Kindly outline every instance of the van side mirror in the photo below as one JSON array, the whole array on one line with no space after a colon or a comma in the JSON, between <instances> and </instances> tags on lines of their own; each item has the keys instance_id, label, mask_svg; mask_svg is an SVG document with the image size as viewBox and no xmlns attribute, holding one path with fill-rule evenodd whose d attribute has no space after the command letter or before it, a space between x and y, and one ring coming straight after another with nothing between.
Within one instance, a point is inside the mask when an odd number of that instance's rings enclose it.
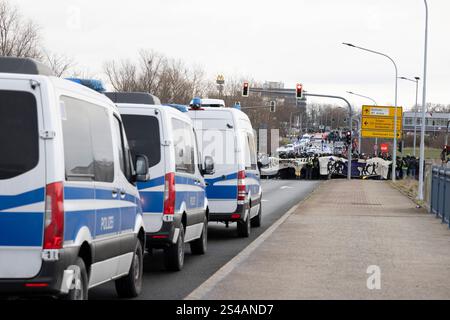
<instances>
[{"instance_id":1,"label":"van side mirror","mask_svg":"<svg viewBox=\"0 0 450 320\"><path fill-rule=\"evenodd\" d=\"M150 180L149 169L149 162L148 158L144 155L136 155L136 161L135 166L136 170L135 181L138 182L146 182Z\"/></svg>"},{"instance_id":2,"label":"van side mirror","mask_svg":"<svg viewBox=\"0 0 450 320\"><path fill-rule=\"evenodd\" d=\"M204 167L203 174L206 175L211 175L215 173L215 166L214 159L210 156L205 156Z\"/></svg>"}]
</instances>

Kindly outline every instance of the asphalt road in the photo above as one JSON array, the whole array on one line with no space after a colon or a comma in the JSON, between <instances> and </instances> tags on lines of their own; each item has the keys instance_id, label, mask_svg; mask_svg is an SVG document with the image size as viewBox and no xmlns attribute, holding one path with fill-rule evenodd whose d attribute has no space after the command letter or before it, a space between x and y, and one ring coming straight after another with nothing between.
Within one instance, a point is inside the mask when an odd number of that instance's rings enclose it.
<instances>
[{"instance_id":1,"label":"asphalt road","mask_svg":"<svg viewBox=\"0 0 450 320\"><path fill-rule=\"evenodd\" d=\"M266 180L262 181L263 189L263 220L261 228L252 229L251 235L248 239L238 238L236 234L236 225L231 223L228 230L224 224L210 223L209 227L208 252L203 256L192 256L187 245L184 269L180 272L168 272L164 270L162 251L155 251L155 255L146 257L144 269L144 287L139 299L152 300L181 300L199 286L230 260L238 254L285 213L291 208L306 197L318 186L319 182L315 182L291 180ZM117 299L114 284L112 282L90 290L89 299Z\"/></svg>"}]
</instances>

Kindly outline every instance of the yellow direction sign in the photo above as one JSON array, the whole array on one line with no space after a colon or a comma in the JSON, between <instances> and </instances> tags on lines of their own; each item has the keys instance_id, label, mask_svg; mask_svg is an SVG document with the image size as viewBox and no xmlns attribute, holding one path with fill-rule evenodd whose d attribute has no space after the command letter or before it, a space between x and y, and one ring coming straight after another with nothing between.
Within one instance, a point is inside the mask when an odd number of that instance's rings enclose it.
<instances>
[{"instance_id":1,"label":"yellow direction sign","mask_svg":"<svg viewBox=\"0 0 450 320\"><path fill-rule=\"evenodd\" d=\"M374 117L390 117L394 118L395 116L395 107L375 106L363 106L362 111L362 115L363 117L367 116ZM397 115L400 119L403 115L403 108L401 107L397 107Z\"/></svg>"},{"instance_id":2,"label":"yellow direction sign","mask_svg":"<svg viewBox=\"0 0 450 320\"><path fill-rule=\"evenodd\" d=\"M400 139L402 138L402 130L403 108L401 107L370 106L362 106L362 121L361 126L362 132L361 136L364 138L375 138L394 139L394 135L395 127L394 129L396 109L397 109L397 138Z\"/></svg>"},{"instance_id":3,"label":"yellow direction sign","mask_svg":"<svg viewBox=\"0 0 450 320\"><path fill-rule=\"evenodd\" d=\"M394 132L392 131L372 130L362 130L361 133L361 137L364 138L373 138L390 139L394 139ZM397 133L397 139L401 139L402 138L402 134L400 129Z\"/></svg>"},{"instance_id":4,"label":"yellow direction sign","mask_svg":"<svg viewBox=\"0 0 450 320\"><path fill-rule=\"evenodd\" d=\"M364 117L362 121L362 129L365 130L374 130L393 131L394 129L394 122L395 124L394 118L370 117ZM400 131L402 130L402 121L398 119L397 124L397 130Z\"/></svg>"}]
</instances>

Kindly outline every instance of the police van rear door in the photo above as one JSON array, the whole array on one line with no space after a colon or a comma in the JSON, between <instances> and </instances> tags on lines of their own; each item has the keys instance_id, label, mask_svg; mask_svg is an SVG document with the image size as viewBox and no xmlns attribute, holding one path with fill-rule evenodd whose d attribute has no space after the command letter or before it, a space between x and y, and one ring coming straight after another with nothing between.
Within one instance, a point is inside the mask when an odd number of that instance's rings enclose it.
<instances>
[{"instance_id":1,"label":"police van rear door","mask_svg":"<svg viewBox=\"0 0 450 320\"><path fill-rule=\"evenodd\" d=\"M14 79L7 79L0 74L0 279L8 279L31 278L37 275L40 270L42 262L41 256L43 241L45 202L45 166L46 158L43 138L39 137L43 129L43 113L39 86L32 86L30 80Z\"/></svg>"}]
</instances>

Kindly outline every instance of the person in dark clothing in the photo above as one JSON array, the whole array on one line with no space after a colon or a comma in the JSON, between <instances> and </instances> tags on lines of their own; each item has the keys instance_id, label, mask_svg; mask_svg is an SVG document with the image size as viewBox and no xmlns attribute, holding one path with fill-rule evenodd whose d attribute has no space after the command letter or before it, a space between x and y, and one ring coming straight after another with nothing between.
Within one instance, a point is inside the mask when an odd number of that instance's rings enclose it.
<instances>
[{"instance_id":1,"label":"person in dark clothing","mask_svg":"<svg viewBox=\"0 0 450 320\"><path fill-rule=\"evenodd\" d=\"M409 167L409 174L411 178L415 179L416 175L417 160L413 155L410 159L408 169Z\"/></svg>"},{"instance_id":2,"label":"person in dark clothing","mask_svg":"<svg viewBox=\"0 0 450 320\"><path fill-rule=\"evenodd\" d=\"M306 170L306 180L312 180L312 172L313 166L312 162L311 157L308 157L308 158L307 162L305 166Z\"/></svg>"},{"instance_id":3,"label":"person in dark clothing","mask_svg":"<svg viewBox=\"0 0 450 320\"><path fill-rule=\"evenodd\" d=\"M316 154L313 159L313 179L319 179L320 175L320 165L318 155Z\"/></svg>"}]
</instances>

